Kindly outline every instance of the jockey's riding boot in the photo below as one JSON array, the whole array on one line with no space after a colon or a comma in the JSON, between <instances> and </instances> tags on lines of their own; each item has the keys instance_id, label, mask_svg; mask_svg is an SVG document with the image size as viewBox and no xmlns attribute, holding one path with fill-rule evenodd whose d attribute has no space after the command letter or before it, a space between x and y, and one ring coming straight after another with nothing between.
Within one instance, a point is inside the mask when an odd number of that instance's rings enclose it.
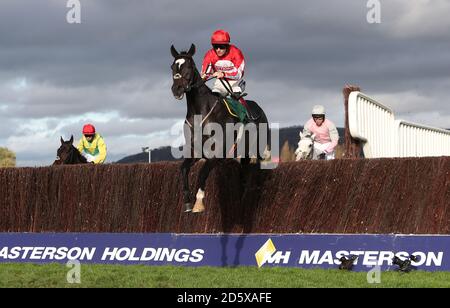
<instances>
[{"instance_id":1,"label":"jockey's riding boot","mask_svg":"<svg viewBox=\"0 0 450 308\"><path fill-rule=\"evenodd\" d=\"M236 92L234 92L232 96L235 100L239 101L242 105L244 105L246 111L246 115L249 121L253 122L257 121L259 117L255 115L252 111L250 105L242 98L247 95L246 93Z\"/></svg>"},{"instance_id":2,"label":"jockey's riding boot","mask_svg":"<svg viewBox=\"0 0 450 308\"><path fill-rule=\"evenodd\" d=\"M227 96L227 95L220 92L217 92L213 91L212 93L218 97L221 98L226 98Z\"/></svg>"},{"instance_id":3,"label":"jockey's riding boot","mask_svg":"<svg viewBox=\"0 0 450 308\"><path fill-rule=\"evenodd\" d=\"M246 111L248 119L253 122L257 121L259 118L259 116L252 111L252 109L249 104L246 104Z\"/></svg>"},{"instance_id":4,"label":"jockey's riding boot","mask_svg":"<svg viewBox=\"0 0 450 308\"><path fill-rule=\"evenodd\" d=\"M259 118L255 116L254 116L251 111L250 107L249 107L247 108L246 109L246 114L248 119L253 122L257 120Z\"/></svg>"}]
</instances>

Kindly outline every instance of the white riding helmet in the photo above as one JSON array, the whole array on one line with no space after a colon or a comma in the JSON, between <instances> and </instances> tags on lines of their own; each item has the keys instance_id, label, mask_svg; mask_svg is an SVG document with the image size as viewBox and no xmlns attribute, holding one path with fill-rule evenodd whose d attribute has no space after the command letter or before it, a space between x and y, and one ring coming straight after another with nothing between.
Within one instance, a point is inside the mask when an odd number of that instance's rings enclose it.
<instances>
[{"instance_id":1,"label":"white riding helmet","mask_svg":"<svg viewBox=\"0 0 450 308\"><path fill-rule=\"evenodd\" d=\"M320 105L315 105L312 110L312 115L324 115L325 117L325 110L324 106Z\"/></svg>"}]
</instances>

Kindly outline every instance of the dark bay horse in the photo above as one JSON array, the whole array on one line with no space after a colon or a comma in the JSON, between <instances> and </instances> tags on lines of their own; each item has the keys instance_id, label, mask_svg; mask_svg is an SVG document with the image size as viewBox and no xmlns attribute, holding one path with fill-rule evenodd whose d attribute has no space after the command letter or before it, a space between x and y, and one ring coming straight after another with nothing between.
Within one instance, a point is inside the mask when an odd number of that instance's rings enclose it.
<instances>
[{"instance_id":1,"label":"dark bay horse","mask_svg":"<svg viewBox=\"0 0 450 308\"><path fill-rule=\"evenodd\" d=\"M190 146L189 151L184 152L184 160L181 166L185 212L203 212L205 208L203 201L205 194L205 188L208 175L221 159L230 158L227 153L235 152L236 146L242 137L242 129L240 134L235 131L231 132L227 128L238 123L239 119L231 115L222 98L212 92L202 79L193 59L195 52L195 46L193 43L188 51L179 52L171 45L171 53L174 58L172 69L173 84L171 89L175 99L182 100L186 94L187 106L187 111L184 128L185 146ZM258 115L258 119L252 123L246 124L243 130L247 132L247 125L256 132L256 137L244 138L244 150L240 156L241 165L249 165L251 158L256 158L258 163L270 154L270 132L267 118L262 109L253 101L246 101L254 113ZM189 172L192 165L200 159L207 159L199 172L198 187L194 208L192 209L189 186ZM214 126L215 140L220 142L214 143L214 153L206 151L209 135L203 133L208 125ZM257 148L256 153L248 151L255 143ZM232 148L227 147L229 138L234 142ZM200 129L201 135L199 141L196 135L196 129ZM216 128L222 128L222 133L218 133Z\"/></svg>"},{"instance_id":2,"label":"dark bay horse","mask_svg":"<svg viewBox=\"0 0 450 308\"><path fill-rule=\"evenodd\" d=\"M61 146L58 148L57 153L57 157L53 165L76 164L83 164L87 163L87 162L86 158L81 155L77 148L74 147L73 144L74 139L72 135L70 140L66 141L65 142L61 136Z\"/></svg>"}]
</instances>

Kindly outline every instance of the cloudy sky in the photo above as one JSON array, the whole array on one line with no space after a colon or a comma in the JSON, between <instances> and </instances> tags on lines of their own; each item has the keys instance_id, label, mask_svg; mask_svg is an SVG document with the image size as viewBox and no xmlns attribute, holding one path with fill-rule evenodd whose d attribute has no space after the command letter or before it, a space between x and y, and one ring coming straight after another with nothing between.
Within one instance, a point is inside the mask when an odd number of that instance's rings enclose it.
<instances>
[{"instance_id":1,"label":"cloudy sky","mask_svg":"<svg viewBox=\"0 0 450 308\"><path fill-rule=\"evenodd\" d=\"M109 163L140 151L143 146L157 147L171 144L177 137L175 133L186 113L185 101L176 101L171 94L170 45L174 44L179 50L188 49L192 42L197 46L196 62L198 66L209 46L210 36L215 29L223 28L230 31L232 42L242 49L246 57L246 73L248 97L258 101L265 110L271 122L278 122L281 126L302 125L307 119L314 104L324 104L329 118L342 128L344 119L342 88L346 83L359 85L365 93L392 108L398 118L450 129L450 0L381 0L381 24L367 23L368 0L320 0L312 1L288 0L228 1L172 0L81 0L81 24L69 24L66 20L68 0L1 0L0 9L0 146L9 148L16 152L19 167L49 165L55 158L60 136L68 139L72 134L79 139L83 123L92 122L104 137L109 149Z\"/></svg>"}]
</instances>

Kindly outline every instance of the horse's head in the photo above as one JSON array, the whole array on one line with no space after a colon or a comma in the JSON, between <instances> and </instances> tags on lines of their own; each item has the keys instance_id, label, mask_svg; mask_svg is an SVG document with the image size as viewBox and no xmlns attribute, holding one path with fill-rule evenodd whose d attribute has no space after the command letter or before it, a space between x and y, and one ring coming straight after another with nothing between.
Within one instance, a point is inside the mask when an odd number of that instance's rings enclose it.
<instances>
[{"instance_id":1,"label":"horse's head","mask_svg":"<svg viewBox=\"0 0 450 308\"><path fill-rule=\"evenodd\" d=\"M73 134L70 139L70 140L66 141L65 142L61 136L60 142L61 140L61 145L58 149L57 152L57 156L54 165L68 164L71 163L70 161L73 156L73 150L78 151L73 145L73 140L74 142Z\"/></svg>"},{"instance_id":2,"label":"horse's head","mask_svg":"<svg viewBox=\"0 0 450 308\"><path fill-rule=\"evenodd\" d=\"M171 51L174 61L171 67L172 69L172 75L173 79L172 92L175 98L179 100L183 99L185 93L189 92L194 83L194 78L196 73L196 69L194 61L192 57L195 53L195 46L193 43L188 51L179 53L172 44Z\"/></svg>"},{"instance_id":3,"label":"horse's head","mask_svg":"<svg viewBox=\"0 0 450 308\"><path fill-rule=\"evenodd\" d=\"M298 147L295 152L296 156L296 161L300 160L301 159L305 159L310 158L313 150L315 134L305 133L307 134L300 133L300 140L298 143Z\"/></svg>"}]
</instances>

